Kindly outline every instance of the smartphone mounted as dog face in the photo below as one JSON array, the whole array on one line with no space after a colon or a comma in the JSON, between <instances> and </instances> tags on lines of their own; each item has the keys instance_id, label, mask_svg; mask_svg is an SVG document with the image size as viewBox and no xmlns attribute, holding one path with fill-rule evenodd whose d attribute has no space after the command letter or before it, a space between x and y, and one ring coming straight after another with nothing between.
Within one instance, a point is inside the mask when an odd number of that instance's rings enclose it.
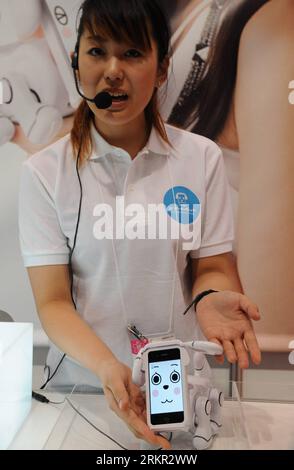
<instances>
[{"instance_id":1,"label":"smartphone mounted as dog face","mask_svg":"<svg viewBox=\"0 0 294 470\"><path fill-rule=\"evenodd\" d=\"M204 354L213 354L218 355L222 353L222 347L213 343L205 341L199 341L183 342L174 338L174 340L152 341L143 347L134 360L133 373L133 381L140 386L145 386L146 392L147 424L154 432L164 432L185 431L193 434L193 447L198 450L204 449L210 446L214 437L219 431L221 427L221 409L223 401L222 394L212 384L210 370ZM193 374L188 374L188 366L190 362L189 349L194 352L193 357Z\"/></svg>"}]
</instances>

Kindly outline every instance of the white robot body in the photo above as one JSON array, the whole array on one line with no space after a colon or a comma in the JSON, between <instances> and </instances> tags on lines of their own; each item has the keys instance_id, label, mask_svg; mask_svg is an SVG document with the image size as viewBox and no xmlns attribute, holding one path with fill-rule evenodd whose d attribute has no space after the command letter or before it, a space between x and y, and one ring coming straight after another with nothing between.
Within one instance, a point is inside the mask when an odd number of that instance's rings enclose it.
<instances>
[{"instance_id":1,"label":"white robot body","mask_svg":"<svg viewBox=\"0 0 294 470\"><path fill-rule=\"evenodd\" d=\"M153 426L153 430L168 432L166 431L183 430L189 431L193 437L193 446L198 450L206 449L212 444L213 438L221 430L221 410L223 403L223 394L213 387L211 373L204 354L222 354L222 347L210 342L196 341L185 343L178 340L172 340L170 341L153 341L145 346L138 354L134 361L133 370L133 382L142 387L149 380L148 371L148 351L153 349L158 350L165 348L170 348L173 346L181 348L182 368L186 375L184 382L187 386L186 391L187 395L185 407L185 412L188 416L182 425L174 424L162 425L157 429ZM193 357L194 375L187 374L189 360L189 356L186 350L187 348L195 350ZM150 397L146 396L147 408L147 421L150 426L149 416L150 414ZM147 386L147 394L149 389Z\"/></svg>"}]
</instances>

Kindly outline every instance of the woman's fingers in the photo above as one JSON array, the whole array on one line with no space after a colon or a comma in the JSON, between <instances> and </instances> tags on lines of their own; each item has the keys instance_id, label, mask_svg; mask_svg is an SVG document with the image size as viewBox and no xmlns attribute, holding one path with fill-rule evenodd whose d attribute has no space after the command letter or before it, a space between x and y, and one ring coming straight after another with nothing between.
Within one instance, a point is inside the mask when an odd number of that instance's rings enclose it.
<instances>
[{"instance_id":1,"label":"woman's fingers","mask_svg":"<svg viewBox=\"0 0 294 470\"><path fill-rule=\"evenodd\" d=\"M239 338L238 338L234 340L234 344L235 350L237 356L238 362L239 367L243 369L246 368L250 367L249 366L248 354L244 344L243 340Z\"/></svg>"},{"instance_id":2,"label":"woman's fingers","mask_svg":"<svg viewBox=\"0 0 294 470\"><path fill-rule=\"evenodd\" d=\"M135 436L138 439L144 440L148 442L153 446L157 446L158 448L165 449L167 450L171 448L169 441L168 441L163 437L159 435L154 435L155 440L151 441L153 442L147 440L146 437L138 433L135 429L128 425L128 426L130 430Z\"/></svg>"},{"instance_id":3,"label":"woman's fingers","mask_svg":"<svg viewBox=\"0 0 294 470\"><path fill-rule=\"evenodd\" d=\"M133 383L131 378L130 377L128 384L127 388L128 388L131 400L139 404L144 404L145 402L144 396L143 395L139 387Z\"/></svg>"},{"instance_id":4,"label":"woman's fingers","mask_svg":"<svg viewBox=\"0 0 294 470\"><path fill-rule=\"evenodd\" d=\"M110 389L105 388L104 391L105 396L107 400L109 406L111 410L117 414L120 410L120 409L117 402L114 397L113 394Z\"/></svg>"},{"instance_id":5,"label":"woman's fingers","mask_svg":"<svg viewBox=\"0 0 294 470\"><path fill-rule=\"evenodd\" d=\"M224 354L220 355L215 356L216 363L217 361L219 364L223 364L224 362ZM222 346L222 343L216 338L211 338L210 341L215 343L221 346Z\"/></svg>"},{"instance_id":6,"label":"woman's fingers","mask_svg":"<svg viewBox=\"0 0 294 470\"><path fill-rule=\"evenodd\" d=\"M142 414L146 407L145 399L142 392L139 387L135 384L133 383L131 375L129 375L127 384L127 388L129 395L131 408L133 408L136 414L141 415L143 415Z\"/></svg>"},{"instance_id":7,"label":"woman's fingers","mask_svg":"<svg viewBox=\"0 0 294 470\"><path fill-rule=\"evenodd\" d=\"M255 335L253 331L249 330L250 331L245 332L244 337L245 342L250 353L253 363L257 365L261 362L261 354L259 346Z\"/></svg>"},{"instance_id":8,"label":"woman's fingers","mask_svg":"<svg viewBox=\"0 0 294 470\"><path fill-rule=\"evenodd\" d=\"M260 319L260 315L259 310L257 305L253 303L249 298L244 295L240 295L240 306L243 311L246 312L249 318L254 320L256 321Z\"/></svg>"},{"instance_id":9,"label":"woman's fingers","mask_svg":"<svg viewBox=\"0 0 294 470\"><path fill-rule=\"evenodd\" d=\"M239 367L243 369L249 367L249 362L248 351L254 364L259 364L261 360L261 355L257 340L254 331L251 329L247 329L244 334L244 339L240 337L231 340L223 340L222 344L226 358L230 363L234 363L238 360ZM217 362L222 363L223 356L216 356L215 358ZM221 344L217 339L209 339L217 344Z\"/></svg>"},{"instance_id":10,"label":"woman's fingers","mask_svg":"<svg viewBox=\"0 0 294 470\"><path fill-rule=\"evenodd\" d=\"M110 389L105 389L105 396L108 402L110 409L116 413L119 417L125 421L128 426L136 436L142 436L146 431L146 426L149 431L149 429L142 420L140 420L133 410L128 408L124 409L120 408L117 400Z\"/></svg>"},{"instance_id":11,"label":"woman's fingers","mask_svg":"<svg viewBox=\"0 0 294 470\"><path fill-rule=\"evenodd\" d=\"M127 410L129 406L129 395L126 389L125 384L121 381L115 381L117 382L113 382L110 390L117 405L120 410Z\"/></svg>"},{"instance_id":12,"label":"woman's fingers","mask_svg":"<svg viewBox=\"0 0 294 470\"><path fill-rule=\"evenodd\" d=\"M225 355L230 363L234 363L237 361L237 357L234 346L232 342L228 340L224 340L222 345L224 350Z\"/></svg>"},{"instance_id":13,"label":"woman's fingers","mask_svg":"<svg viewBox=\"0 0 294 470\"><path fill-rule=\"evenodd\" d=\"M151 431L147 425L135 414L133 410L130 409L128 412L121 412L121 416L127 423L129 427L133 432L137 438L143 439L152 445L157 445L165 449L169 449L170 445L168 441L162 437L155 435L153 431Z\"/></svg>"},{"instance_id":14,"label":"woman's fingers","mask_svg":"<svg viewBox=\"0 0 294 470\"><path fill-rule=\"evenodd\" d=\"M165 449L169 449L170 445L168 441L160 436L155 435L149 428L142 418L138 416L135 412L130 406L124 407L119 406L119 403L127 403L120 388L116 388L116 397L110 388L105 389L105 395L111 409L113 411L122 419L124 420L127 425L137 438L144 439L152 445L157 445Z\"/></svg>"}]
</instances>

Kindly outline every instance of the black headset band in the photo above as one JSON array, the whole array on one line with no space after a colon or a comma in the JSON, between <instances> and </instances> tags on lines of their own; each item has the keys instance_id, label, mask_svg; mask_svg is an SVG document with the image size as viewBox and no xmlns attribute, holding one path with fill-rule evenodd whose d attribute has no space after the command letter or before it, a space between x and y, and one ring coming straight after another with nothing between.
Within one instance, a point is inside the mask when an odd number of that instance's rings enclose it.
<instances>
[{"instance_id":1,"label":"black headset band","mask_svg":"<svg viewBox=\"0 0 294 470\"><path fill-rule=\"evenodd\" d=\"M79 51L81 35L78 31L76 43L75 45L74 52L72 60L72 64L71 64L73 69L75 70L79 70L79 66L78 62L79 58Z\"/></svg>"},{"instance_id":2,"label":"black headset band","mask_svg":"<svg viewBox=\"0 0 294 470\"><path fill-rule=\"evenodd\" d=\"M72 59L72 67L74 70L78 70L79 68L78 62L79 54L79 39L76 43Z\"/></svg>"}]
</instances>

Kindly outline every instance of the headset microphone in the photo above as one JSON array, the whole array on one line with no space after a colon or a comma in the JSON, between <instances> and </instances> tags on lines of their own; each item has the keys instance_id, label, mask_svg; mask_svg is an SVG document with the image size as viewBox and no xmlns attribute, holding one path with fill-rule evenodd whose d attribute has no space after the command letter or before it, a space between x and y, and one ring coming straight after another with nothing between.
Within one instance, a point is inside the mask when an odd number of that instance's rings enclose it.
<instances>
[{"instance_id":1,"label":"headset microphone","mask_svg":"<svg viewBox=\"0 0 294 470\"><path fill-rule=\"evenodd\" d=\"M76 74L74 71L75 78L76 88L79 95L86 100L95 103L96 107L99 109L105 109L109 108L112 104L112 98L110 94L106 92L101 92L96 95L93 99L91 98L86 97L80 90L78 84L76 76Z\"/></svg>"},{"instance_id":2,"label":"headset microphone","mask_svg":"<svg viewBox=\"0 0 294 470\"><path fill-rule=\"evenodd\" d=\"M76 89L79 95L86 100L94 103L98 109L105 109L109 108L112 104L112 98L110 94L106 92L101 92L97 94L94 98L89 98L84 95L81 91L78 84L77 75L77 70L79 69L78 62L79 49L78 45L76 45L72 60L72 66L74 74L74 78L76 87Z\"/></svg>"},{"instance_id":3,"label":"headset microphone","mask_svg":"<svg viewBox=\"0 0 294 470\"><path fill-rule=\"evenodd\" d=\"M93 100L87 100L94 102L97 108L100 109L105 109L109 108L112 104L112 98L110 94L106 92L101 92L97 94Z\"/></svg>"}]
</instances>

